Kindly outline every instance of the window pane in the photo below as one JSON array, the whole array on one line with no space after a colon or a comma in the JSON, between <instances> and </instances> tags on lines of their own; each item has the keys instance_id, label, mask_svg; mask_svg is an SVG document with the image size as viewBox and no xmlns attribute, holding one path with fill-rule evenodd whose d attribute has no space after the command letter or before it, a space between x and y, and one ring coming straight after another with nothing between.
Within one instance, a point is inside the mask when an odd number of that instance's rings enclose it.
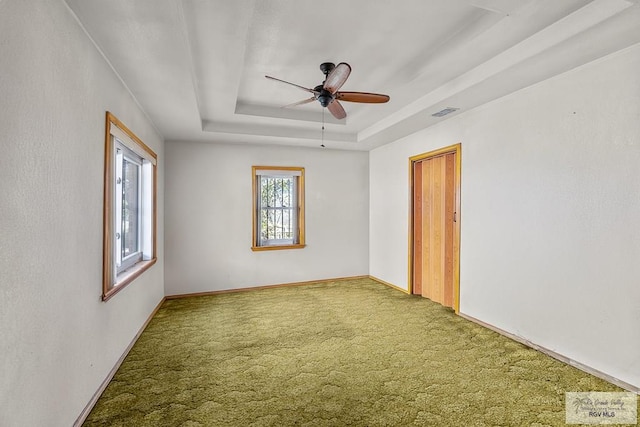
<instances>
[{"instance_id":1,"label":"window pane","mask_svg":"<svg viewBox=\"0 0 640 427\"><path fill-rule=\"evenodd\" d=\"M135 253L139 251L139 244L138 240L139 232L139 183L140 165L129 161L125 158L123 162L122 205L122 258Z\"/></svg>"},{"instance_id":2,"label":"window pane","mask_svg":"<svg viewBox=\"0 0 640 427\"><path fill-rule=\"evenodd\" d=\"M283 233L283 238L288 239L292 239L293 237L291 227L291 212L289 209L285 209L282 213L282 217L283 217L282 221Z\"/></svg>"},{"instance_id":3,"label":"window pane","mask_svg":"<svg viewBox=\"0 0 640 427\"><path fill-rule=\"evenodd\" d=\"M281 221L282 219L282 210L278 209L279 210L274 210L274 220L275 238L278 239L282 239L283 237Z\"/></svg>"},{"instance_id":4,"label":"window pane","mask_svg":"<svg viewBox=\"0 0 640 427\"><path fill-rule=\"evenodd\" d=\"M274 225L275 221L275 212L271 209L269 209L267 219L268 217L267 224L267 234L266 232L267 239L271 239L275 238L275 229Z\"/></svg>"}]
</instances>

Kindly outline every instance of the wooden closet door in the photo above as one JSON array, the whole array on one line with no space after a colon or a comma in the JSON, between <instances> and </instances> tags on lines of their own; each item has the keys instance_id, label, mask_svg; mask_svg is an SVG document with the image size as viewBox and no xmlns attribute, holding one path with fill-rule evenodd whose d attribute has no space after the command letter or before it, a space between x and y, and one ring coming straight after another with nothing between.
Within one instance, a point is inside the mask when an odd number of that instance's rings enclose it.
<instances>
[{"instance_id":1,"label":"wooden closet door","mask_svg":"<svg viewBox=\"0 0 640 427\"><path fill-rule=\"evenodd\" d=\"M454 222L455 200L455 153L449 153L417 162L414 172L415 193L420 193L421 197L414 195L414 292L448 307L453 307L454 301Z\"/></svg>"}]
</instances>

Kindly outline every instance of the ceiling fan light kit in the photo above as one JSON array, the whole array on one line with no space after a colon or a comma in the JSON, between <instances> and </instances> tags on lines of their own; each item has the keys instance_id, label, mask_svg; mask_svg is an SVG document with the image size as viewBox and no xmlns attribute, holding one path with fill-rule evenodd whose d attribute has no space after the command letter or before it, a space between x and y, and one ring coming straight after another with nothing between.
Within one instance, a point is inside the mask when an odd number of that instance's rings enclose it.
<instances>
[{"instance_id":1,"label":"ceiling fan light kit","mask_svg":"<svg viewBox=\"0 0 640 427\"><path fill-rule=\"evenodd\" d=\"M340 92L339 90L346 81L351 72L351 68L349 64L343 62L336 65L330 62L320 63L320 69L326 77L322 84L316 86L312 89L269 76L265 76L266 78L294 86L313 94L313 97L287 105L286 107L292 107L309 103L317 100L322 107L326 107L329 111L336 119L340 120L345 118L348 115L339 101L362 103L385 103L389 101L391 97L382 94L363 92Z\"/></svg>"}]
</instances>

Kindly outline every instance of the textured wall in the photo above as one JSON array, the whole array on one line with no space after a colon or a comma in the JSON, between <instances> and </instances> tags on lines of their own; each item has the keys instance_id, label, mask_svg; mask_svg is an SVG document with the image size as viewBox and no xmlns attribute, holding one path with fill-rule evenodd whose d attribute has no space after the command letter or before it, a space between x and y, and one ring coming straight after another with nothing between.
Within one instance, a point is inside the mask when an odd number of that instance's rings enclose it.
<instances>
[{"instance_id":1,"label":"textured wall","mask_svg":"<svg viewBox=\"0 0 640 427\"><path fill-rule=\"evenodd\" d=\"M461 311L636 386L640 386L640 262L640 226L640 180L637 167L640 163L640 46L635 46L451 119L370 153L370 273L404 288L407 284L408 186L408 156L462 142L461 257Z\"/></svg>"},{"instance_id":2,"label":"textured wall","mask_svg":"<svg viewBox=\"0 0 640 427\"><path fill-rule=\"evenodd\" d=\"M61 0L4 0L0 5L0 347L0 426L67 426L73 423L163 295L163 247L162 182L163 142L82 30ZM159 262L107 303L101 302L102 246L102 209L105 113L109 109L160 156Z\"/></svg>"},{"instance_id":3,"label":"textured wall","mask_svg":"<svg viewBox=\"0 0 640 427\"><path fill-rule=\"evenodd\" d=\"M272 147L219 145L202 143L168 142L166 147L167 159L166 198L166 295L237 288L368 274L368 153L358 152ZM306 224L306 249L252 252L252 206L251 165L272 166L301 166L305 168Z\"/></svg>"}]
</instances>

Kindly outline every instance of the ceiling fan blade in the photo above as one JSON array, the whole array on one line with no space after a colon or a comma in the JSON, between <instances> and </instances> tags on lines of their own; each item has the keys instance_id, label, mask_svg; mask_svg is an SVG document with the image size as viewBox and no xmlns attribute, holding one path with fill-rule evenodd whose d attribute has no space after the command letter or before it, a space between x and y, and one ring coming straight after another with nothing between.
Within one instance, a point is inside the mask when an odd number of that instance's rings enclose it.
<instances>
[{"instance_id":1,"label":"ceiling fan blade","mask_svg":"<svg viewBox=\"0 0 640 427\"><path fill-rule=\"evenodd\" d=\"M328 75L324 83L323 87L332 94L335 94L346 81L350 74L351 68L348 64L343 62L337 65Z\"/></svg>"},{"instance_id":2,"label":"ceiling fan blade","mask_svg":"<svg viewBox=\"0 0 640 427\"><path fill-rule=\"evenodd\" d=\"M264 76L268 79L269 79L277 81L290 85L294 86L308 92L316 94L317 92L312 89L308 88L289 82L276 78L269 76Z\"/></svg>"},{"instance_id":3,"label":"ceiling fan blade","mask_svg":"<svg viewBox=\"0 0 640 427\"><path fill-rule=\"evenodd\" d=\"M336 119L340 120L345 118L347 114L346 113L346 112L342 106L337 100L333 100L327 107L327 108Z\"/></svg>"},{"instance_id":4,"label":"ceiling fan blade","mask_svg":"<svg viewBox=\"0 0 640 427\"><path fill-rule=\"evenodd\" d=\"M284 106L281 108L288 108L309 103L315 101L316 99L315 97L311 97L311 98L306 99L290 104Z\"/></svg>"},{"instance_id":5,"label":"ceiling fan blade","mask_svg":"<svg viewBox=\"0 0 640 427\"><path fill-rule=\"evenodd\" d=\"M387 95L371 93L363 92L337 92L335 95L335 99L342 101L364 103L387 103L391 98Z\"/></svg>"}]
</instances>

